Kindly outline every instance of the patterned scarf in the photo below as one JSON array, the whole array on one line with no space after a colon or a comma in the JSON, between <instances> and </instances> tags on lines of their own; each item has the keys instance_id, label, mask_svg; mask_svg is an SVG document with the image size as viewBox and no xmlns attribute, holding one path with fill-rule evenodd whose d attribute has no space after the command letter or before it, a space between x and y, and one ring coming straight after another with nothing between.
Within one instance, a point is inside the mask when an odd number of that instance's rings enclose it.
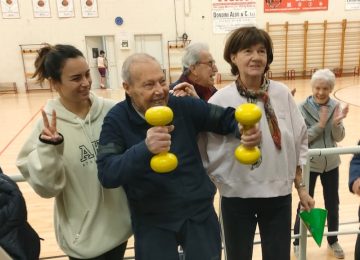
<instances>
[{"instance_id":1,"label":"patterned scarf","mask_svg":"<svg viewBox=\"0 0 360 260\"><path fill-rule=\"evenodd\" d=\"M268 88L270 83L268 79L264 78L263 83L260 88L260 89L256 91L247 89L244 84L238 76L238 79L235 81L237 89L240 95L246 98L248 102L252 103L256 103L259 98L264 104L265 113L269 127L272 138L277 149L281 150L281 134L276 116L271 104L268 93Z\"/></svg>"}]
</instances>

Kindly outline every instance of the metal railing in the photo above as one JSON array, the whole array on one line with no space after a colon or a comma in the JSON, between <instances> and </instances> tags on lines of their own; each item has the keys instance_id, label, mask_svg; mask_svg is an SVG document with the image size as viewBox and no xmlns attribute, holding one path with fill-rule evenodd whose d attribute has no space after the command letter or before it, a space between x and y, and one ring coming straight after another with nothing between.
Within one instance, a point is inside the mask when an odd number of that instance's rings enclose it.
<instances>
[{"instance_id":1,"label":"metal railing","mask_svg":"<svg viewBox=\"0 0 360 260\"><path fill-rule=\"evenodd\" d=\"M18 174L14 175L11 175L9 176L13 181L18 182L24 182L26 181L22 175ZM57 255L56 256L52 256L42 257L38 259L40 260L54 259L63 258L67 258L67 255ZM185 256L182 249L180 247L179 249L179 260L185 260ZM135 258L135 256L126 256L125 255L124 260L134 260ZM132 250L135 248L133 247L127 247L126 250Z\"/></svg>"},{"instance_id":2,"label":"metal railing","mask_svg":"<svg viewBox=\"0 0 360 260\"><path fill-rule=\"evenodd\" d=\"M310 164L310 156L320 156L334 154L349 154L360 153L360 146L352 146L350 147L337 147L333 148L313 149L309 149L307 156L307 162L304 168L304 172L303 176L306 186L307 191L309 191ZM306 260L307 240L307 232L305 224L300 220L299 253L299 260ZM330 232L324 233L324 236L342 235L349 234L356 234L360 233L358 229L353 231Z\"/></svg>"},{"instance_id":3,"label":"metal railing","mask_svg":"<svg viewBox=\"0 0 360 260\"><path fill-rule=\"evenodd\" d=\"M360 146L352 146L350 147L339 147L333 148L313 149L309 149L307 156L307 162L304 168L303 176L306 186L308 192L309 186L310 164L310 156L320 156L334 154L349 154L360 153ZM300 220L300 233L292 236L292 238L299 238L299 260L306 260L307 242L307 237L312 236L307 234L307 230L305 224ZM355 231L350 231L324 232L323 236L345 235L354 234L359 234L360 230L353 230ZM24 182L25 180L22 175L12 175L10 178L17 182ZM183 253L180 250L179 255L180 260L184 259ZM136 259L132 256L124 258L127 259ZM256 244L261 244L260 240L253 243ZM41 258L44 259L51 259L51 257ZM60 256L54 257L56 258Z\"/></svg>"}]
</instances>

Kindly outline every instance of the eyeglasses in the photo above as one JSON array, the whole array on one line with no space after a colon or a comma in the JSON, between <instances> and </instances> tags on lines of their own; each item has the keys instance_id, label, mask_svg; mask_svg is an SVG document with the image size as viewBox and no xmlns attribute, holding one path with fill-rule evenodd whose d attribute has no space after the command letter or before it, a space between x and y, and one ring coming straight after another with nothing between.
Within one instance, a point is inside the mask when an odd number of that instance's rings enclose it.
<instances>
[{"instance_id":1,"label":"eyeglasses","mask_svg":"<svg viewBox=\"0 0 360 260\"><path fill-rule=\"evenodd\" d=\"M216 65L216 64L215 60L211 60L207 62L198 62L195 64L203 64L209 66L210 68L214 68Z\"/></svg>"}]
</instances>

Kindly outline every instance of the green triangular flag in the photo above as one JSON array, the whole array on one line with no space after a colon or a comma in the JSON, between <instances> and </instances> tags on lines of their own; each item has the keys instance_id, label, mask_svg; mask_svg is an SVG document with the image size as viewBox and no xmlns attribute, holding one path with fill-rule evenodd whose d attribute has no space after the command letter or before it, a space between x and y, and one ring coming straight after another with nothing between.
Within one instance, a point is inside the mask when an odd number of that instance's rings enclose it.
<instances>
[{"instance_id":1,"label":"green triangular flag","mask_svg":"<svg viewBox=\"0 0 360 260\"><path fill-rule=\"evenodd\" d=\"M314 239L318 246L320 247L322 242L325 224L326 219L327 215L327 210L325 209L318 208L314 208L309 211L311 212L305 211L300 212L300 217L304 223Z\"/></svg>"}]
</instances>

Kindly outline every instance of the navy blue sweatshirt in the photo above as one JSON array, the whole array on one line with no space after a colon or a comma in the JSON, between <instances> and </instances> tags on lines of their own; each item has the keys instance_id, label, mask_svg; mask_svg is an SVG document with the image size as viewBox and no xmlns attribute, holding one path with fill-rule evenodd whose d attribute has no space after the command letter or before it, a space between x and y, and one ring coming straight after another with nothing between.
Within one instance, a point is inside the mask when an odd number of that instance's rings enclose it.
<instances>
[{"instance_id":1,"label":"navy blue sweatshirt","mask_svg":"<svg viewBox=\"0 0 360 260\"><path fill-rule=\"evenodd\" d=\"M123 186L128 197L133 223L141 223L177 231L185 220L203 221L213 209L213 199L216 191L215 187L207 175L202 163L197 144L197 135L203 131L210 131L220 134L230 134L239 135L233 107L225 109L205 102L199 99L188 97L179 98L170 96L168 106L174 111L174 119L172 123L175 127L171 135L171 152L177 156L179 163L175 170L167 174L155 174L150 167L150 160L153 155L148 149L145 143L146 133L151 126L135 111L129 98L115 105L105 117L100 137L97 163L98 167L98 177L103 186L107 188L113 188Z\"/></svg>"},{"instance_id":2,"label":"navy blue sweatshirt","mask_svg":"<svg viewBox=\"0 0 360 260\"><path fill-rule=\"evenodd\" d=\"M349 174L349 188L350 192L353 192L352 189L353 182L358 178L360 178L360 153L356 154L355 153L350 163ZM360 145L360 141L359 140L358 145Z\"/></svg>"}]
</instances>

